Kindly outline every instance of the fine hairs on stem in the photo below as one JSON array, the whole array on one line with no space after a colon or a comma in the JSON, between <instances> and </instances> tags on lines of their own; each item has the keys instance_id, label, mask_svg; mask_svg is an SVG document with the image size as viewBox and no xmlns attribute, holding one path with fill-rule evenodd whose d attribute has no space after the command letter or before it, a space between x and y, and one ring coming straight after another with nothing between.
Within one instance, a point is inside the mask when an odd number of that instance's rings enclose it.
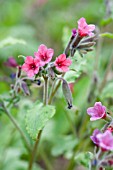
<instances>
[{"instance_id":1,"label":"fine hairs on stem","mask_svg":"<svg viewBox=\"0 0 113 170\"><path fill-rule=\"evenodd\" d=\"M28 170L32 170L34 159L35 161L35 155L36 157L37 150L41 136L42 132L42 130L39 131L39 132L36 140L32 151L31 154L29 163ZM44 77L44 83L43 98L43 104L46 105L48 104L48 77L44 76L43 79Z\"/></svg>"}]
</instances>

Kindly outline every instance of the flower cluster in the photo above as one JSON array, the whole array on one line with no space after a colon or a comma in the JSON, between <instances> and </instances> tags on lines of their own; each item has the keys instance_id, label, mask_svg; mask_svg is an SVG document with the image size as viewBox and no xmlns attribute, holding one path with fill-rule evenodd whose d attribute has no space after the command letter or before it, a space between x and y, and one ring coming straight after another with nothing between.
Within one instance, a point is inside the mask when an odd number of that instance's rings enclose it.
<instances>
[{"instance_id":1,"label":"flower cluster","mask_svg":"<svg viewBox=\"0 0 113 170\"><path fill-rule=\"evenodd\" d=\"M75 36L76 36L76 35L78 31L79 36L82 37L89 36L93 36L94 35L93 31L95 30L95 25L91 24L88 25L86 22L86 19L82 17L82 19L81 17L78 21L78 28L76 31L75 27L72 31L72 35Z\"/></svg>"},{"instance_id":2,"label":"flower cluster","mask_svg":"<svg viewBox=\"0 0 113 170\"><path fill-rule=\"evenodd\" d=\"M79 19L78 22L78 29L72 29L72 35L65 51L66 56L69 56L69 52L71 53L70 55L73 56L74 56L74 55L77 49L82 57L84 53L85 55L86 53L92 51L93 49L89 47L91 47L95 45L95 42L97 35L96 36L93 32L95 29L95 25L91 24L88 25L86 22L85 17L84 19L83 17Z\"/></svg>"},{"instance_id":3,"label":"flower cluster","mask_svg":"<svg viewBox=\"0 0 113 170\"><path fill-rule=\"evenodd\" d=\"M105 106L103 106L101 102L96 102L94 105L94 107L89 107L87 110L87 114L91 116L90 120L93 121L95 121L101 119L105 119L106 122L107 120L107 122L102 129L102 131L98 130L100 129L95 129L93 133L90 137L94 144L99 148L101 149L96 153L95 152L95 157L93 161L94 161L96 160L96 166L100 167L107 166L111 166L113 165L112 162L113 161L111 157L109 158L109 153L108 156L109 159L107 159L107 157L105 157L102 153L106 151L106 152L109 151L113 151L113 134L112 136L113 128L113 120L111 116L107 113L107 110ZM98 156L100 156L100 152L102 156L103 155L102 161L101 158ZM92 161L92 166L93 164L93 162Z\"/></svg>"},{"instance_id":4,"label":"flower cluster","mask_svg":"<svg viewBox=\"0 0 113 170\"><path fill-rule=\"evenodd\" d=\"M39 46L38 51L34 53L35 58L31 56L27 56L25 60L25 62L22 67L22 71L23 70L27 73L28 77L32 77L37 74L38 74L39 71L41 67L46 67L47 64L51 61L54 54L54 50L50 48L48 48L44 45L43 44ZM69 58L67 59L65 54L62 54L58 56L55 61L53 65L53 67L55 66L58 71L63 72L67 72L69 70L69 66L70 66L72 62L71 61Z\"/></svg>"}]
</instances>

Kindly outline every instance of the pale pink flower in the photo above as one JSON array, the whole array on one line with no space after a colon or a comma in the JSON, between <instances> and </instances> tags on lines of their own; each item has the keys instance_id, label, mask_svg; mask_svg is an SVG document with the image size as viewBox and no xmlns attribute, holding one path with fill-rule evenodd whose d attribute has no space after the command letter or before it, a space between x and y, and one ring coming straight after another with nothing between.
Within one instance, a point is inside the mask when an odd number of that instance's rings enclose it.
<instances>
[{"instance_id":1,"label":"pale pink flower","mask_svg":"<svg viewBox=\"0 0 113 170\"><path fill-rule=\"evenodd\" d=\"M94 31L95 27L95 25L91 24L88 25L86 22L85 17L84 19L83 17L79 19L78 22L78 32L81 37L88 36L88 35L91 36L95 34L91 32Z\"/></svg>"},{"instance_id":2,"label":"pale pink flower","mask_svg":"<svg viewBox=\"0 0 113 170\"><path fill-rule=\"evenodd\" d=\"M38 59L40 60L40 66L44 66L46 64L50 62L54 54L54 50L50 48L48 48L43 44L41 44L38 49L38 51L34 53L34 56Z\"/></svg>"},{"instance_id":3,"label":"pale pink flower","mask_svg":"<svg viewBox=\"0 0 113 170\"><path fill-rule=\"evenodd\" d=\"M70 66L72 62L68 57L67 59L65 54L60 54L62 55L59 55L56 59L54 64L56 67L58 71L63 72L67 72L69 70L69 66Z\"/></svg>"},{"instance_id":4,"label":"pale pink flower","mask_svg":"<svg viewBox=\"0 0 113 170\"><path fill-rule=\"evenodd\" d=\"M25 60L25 62L22 66L22 70L23 70L27 73L28 77L32 77L36 74L37 74L39 70L39 66L40 62L39 59L35 58L34 58L31 56L27 56Z\"/></svg>"},{"instance_id":5,"label":"pale pink flower","mask_svg":"<svg viewBox=\"0 0 113 170\"><path fill-rule=\"evenodd\" d=\"M91 107L87 109L88 116L89 114L91 116L90 120L93 121L100 119L104 119L106 116L106 107L101 104L101 102L96 102L94 105L94 107Z\"/></svg>"},{"instance_id":6,"label":"pale pink flower","mask_svg":"<svg viewBox=\"0 0 113 170\"><path fill-rule=\"evenodd\" d=\"M103 134L99 134L96 136L99 142L99 146L101 147L103 151L113 150L113 137L112 133L108 130L106 130Z\"/></svg>"},{"instance_id":7,"label":"pale pink flower","mask_svg":"<svg viewBox=\"0 0 113 170\"><path fill-rule=\"evenodd\" d=\"M99 143L99 141L97 137L98 134L101 134L100 130L96 129L93 131L93 135L91 136L90 137L94 144L95 143L97 146Z\"/></svg>"}]
</instances>

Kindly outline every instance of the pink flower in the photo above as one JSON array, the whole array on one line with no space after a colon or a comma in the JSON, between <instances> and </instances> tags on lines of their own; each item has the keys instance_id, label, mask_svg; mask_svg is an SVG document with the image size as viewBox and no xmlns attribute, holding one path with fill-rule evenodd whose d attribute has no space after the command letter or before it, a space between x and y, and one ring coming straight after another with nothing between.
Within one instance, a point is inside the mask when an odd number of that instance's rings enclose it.
<instances>
[{"instance_id":1,"label":"pink flower","mask_svg":"<svg viewBox=\"0 0 113 170\"><path fill-rule=\"evenodd\" d=\"M92 24L88 25L86 22L85 18L80 18L78 21L78 32L81 37L88 36L88 35L91 36L95 34L91 32L94 31L95 27L96 26Z\"/></svg>"},{"instance_id":2,"label":"pink flower","mask_svg":"<svg viewBox=\"0 0 113 170\"><path fill-rule=\"evenodd\" d=\"M106 130L103 134L99 134L96 136L99 142L99 146L101 147L103 151L113 150L113 138L112 133L108 130Z\"/></svg>"},{"instance_id":3,"label":"pink flower","mask_svg":"<svg viewBox=\"0 0 113 170\"><path fill-rule=\"evenodd\" d=\"M63 72L67 72L69 70L69 66L70 66L72 62L68 57L67 59L65 54L62 54L60 55L56 58L55 63L54 63L58 71Z\"/></svg>"},{"instance_id":4,"label":"pink flower","mask_svg":"<svg viewBox=\"0 0 113 170\"><path fill-rule=\"evenodd\" d=\"M54 53L54 50L50 48L49 49L43 44L41 44L38 49L38 52L35 52L34 55L36 58L40 60L40 66L43 66L51 61L52 58Z\"/></svg>"},{"instance_id":5,"label":"pink flower","mask_svg":"<svg viewBox=\"0 0 113 170\"><path fill-rule=\"evenodd\" d=\"M93 121L100 119L104 119L106 116L106 107L101 104L101 102L96 102L94 106L95 107L91 107L87 109L88 116L89 114L91 116L90 120Z\"/></svg>"},{"instance_id":6,"label":"pink flower","mask_svg":"<svg viewBox=\"0 0 113 170\"><path fill-rule=\"evenodd\" d=\"M26 73L27 72L28 77L31 77L38 73L39 69L39 65L40 63L39 59L35 58L34 58L31 56L27 56L25 60L25 62L22 66L22 71L23 69Z\"/></svg>"},{"instance_id":7,"label":"pink flower","mask_svg":"<svg viewBox=\"0 0 113 170\"><path fill-rule=\"evenodd\" d=\"M97 146L99 143L99 141L97 137L98 134L101 134L100 130L96 129L93 131L93 135L91 136L90 137L94 144L95 143Z\"/></svg>"}]
</instances>

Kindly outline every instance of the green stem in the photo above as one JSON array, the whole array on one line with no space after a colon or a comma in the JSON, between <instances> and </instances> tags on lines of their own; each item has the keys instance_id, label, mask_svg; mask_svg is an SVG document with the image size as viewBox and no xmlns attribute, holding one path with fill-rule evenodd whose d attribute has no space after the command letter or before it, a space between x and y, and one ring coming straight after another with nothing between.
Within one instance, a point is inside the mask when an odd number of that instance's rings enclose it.
<instances>
[{"instance_id":1,"label":"green stem","mask_svg":"<svg viewBox=\"0 0 113 170\"><path fill-rule=\"evenodd\" d=\"M31 147L27 139L22 130L16 121L12 116L8 110L6 108L4 104L3 106L4 110L6 114L9 118L15 127L19 132L20 133L22 138L24 141L27 148L29 152L31 151Z\"/></svg>"},{"instance_id":2,"label":"green stem","mask_svg":"<svg viewBox=\"0 0 113 170\"><path fill-rule=\"evenodd\" d=\"M43 99L43 104L46 105L48 104L48 77L44 77L44 86Z\"/></svg>"},{"instance_id":3,"label":"green stem","mask_svg":"<svg viewBox=\"0 0 113 170\"><path fill-rule=\"evenodd\" d=\"M32 151L29 163L28 170L32 170L33 164L33 163L35 159L36 154L40 139L41 138L42 130L40 130L38 134L37 138ZM48 104L48 77L44 76L43 79L44 77L44 85L43 100L43 104L46 105Z\"/></svg>"},{"instance_id":4,"label":"green stem","mask_svg":"<svg viewBox=\"0 0 113 170\"><path fill-rule=\"evenodd\" d=\"M59 80L58 83L55 88L51 93L48 103L49 104L51 104L53 98L59 87L61 82L61 80Z\"/></svg>"},{"instance_id":5,"label":"green stem","mask_svg":"<svg viewBox=\"0 0 113 170\"><path fill-rule=\"evenodd\" d=\"M34 161L37 149L39 142L42 131L41 129L38 134L37 138L32 151L30 159L29 164L28 170L32 170L33 165L33 161Z\"/></svg>"}]
</instances>

